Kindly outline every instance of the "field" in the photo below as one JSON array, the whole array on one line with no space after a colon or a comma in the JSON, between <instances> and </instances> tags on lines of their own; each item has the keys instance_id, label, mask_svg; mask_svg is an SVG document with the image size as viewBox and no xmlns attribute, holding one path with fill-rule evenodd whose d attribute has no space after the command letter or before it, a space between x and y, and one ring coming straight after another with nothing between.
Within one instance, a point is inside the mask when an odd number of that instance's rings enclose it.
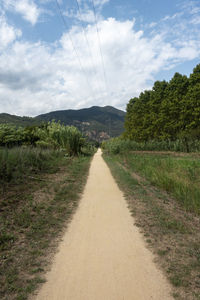
<instances>
[{"instance_id":1,"label":"field","mask_svg":"<svg viewBox=\"0 0 200 300\"><path fill-rule=\"evenodd\" d=\"M20 300L27 299L28 295L33 292L40 283L44 282L44 273L62 235L63 229L67 226L67 222L78 205L78 200L86 181L92 153L73 157L66 155L66 151L58 150L42 150L38 148L24 148L5 149L0 149L0 155L1 165L0 172L1 188L0 193L1 197L0 206L1 215L0 220L0 279L1 283L0 294L0 299L16 299Z\"/></svg>"},{"instance_id":2,"label":"field","mask_svg":"<svg viewBox=\"0 0 200 300\"><path fill-rule=\"evenodd\" d=\"M126 197L132 215L133 215L135 224L139 227L146 241L147 246L154 252L157 262L164 271L167 277L173 286L174 293L173 295L175 299L200 299L200 215L200 194L199 190L200 180L200 162L198 153L190 154L155 151L129 151L119 148L118 155L107 149L104 150L104 158L111 169L112 173Z\"/></svg>"}]
</instances>

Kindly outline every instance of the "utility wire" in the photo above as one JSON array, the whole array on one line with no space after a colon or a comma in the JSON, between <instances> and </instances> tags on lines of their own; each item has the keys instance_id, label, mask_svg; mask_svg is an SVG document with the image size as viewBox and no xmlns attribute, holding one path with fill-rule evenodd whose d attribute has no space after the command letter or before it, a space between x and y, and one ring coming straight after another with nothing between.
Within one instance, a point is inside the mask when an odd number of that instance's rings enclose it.
<instances>
[{"instance_id":1,"label":"utility wire","mask_svg":"<svg viewBox=\"0 0 200 300\"><path fill-rule=\"evenodd\" d=\"M90 54L92 66L94 70L94 74L97 79L97 73L95 65L93 58L93 57L90 45L88 40L86 31L84 25L81 11L80 6L78 0L75 0L78 10L80 18L82 28L82 32L83 31L87 46L89 51L89 56Z\"/></svg>"},{"instance_id":2,"label":"utility wire","mask_svg":"<svg viewBox=\"0 0 200 300\"><path fill-rule=\"evenodd\" d=\"M103 56L101 45L101 42L99 30L97 20L97 16L95 7L94 2L93 0L92 1L92 3L94 15L95 21L96 29L98 40L99 47L101 58L103 70L104 79L105 83L105 86L108 94L108 85L106 76L105 67Z\"/></svg>"},{"instance_id":3,"label":"utility wire","mask_svg":"<svg viewBox=\"0 0 200 300\"><path fill-rule=\"evenodd\" d=\"M74 52L77 58L79 65L80 69L85 76L85 78L89 87L91 90L93 98L95 98L93 92L93 90L89 82L88 77L82 65L81 60L74 44L73 40L69 31L68 30L68 25L64 17L59 3L58 0L55 0L56 2L59 13L64 25L67 30L67 34L69 39L71 42L73 49Z\"/></svg>"}]
</instances>

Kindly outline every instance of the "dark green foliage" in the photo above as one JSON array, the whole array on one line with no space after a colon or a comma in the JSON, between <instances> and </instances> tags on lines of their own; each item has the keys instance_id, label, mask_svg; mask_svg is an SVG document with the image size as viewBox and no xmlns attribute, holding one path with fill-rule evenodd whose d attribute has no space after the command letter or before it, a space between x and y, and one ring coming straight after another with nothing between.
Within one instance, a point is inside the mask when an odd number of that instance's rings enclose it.
<instances>
[{"instance_id":1,"label":"dark green foliage","mask_svg":"<svg viewBox=\"0 0 200 300\"><path fill-rule=\"evenodd\" d=\"M138 98L136 97L130 100L127 106L127 113L125 121L125 130L124 137L139 142L146 142L152 140L156 140L160 141L165 140L169 140L174 141L180 138L185 145L185 147L187 152L191 151L188 144L191 139L193 141L200 138L200 63L193 71L189 78L178 73L177 72L169 82L163 81L156 81L151 91L146 91L140 94Z\"/></svg>"}]
</instances>

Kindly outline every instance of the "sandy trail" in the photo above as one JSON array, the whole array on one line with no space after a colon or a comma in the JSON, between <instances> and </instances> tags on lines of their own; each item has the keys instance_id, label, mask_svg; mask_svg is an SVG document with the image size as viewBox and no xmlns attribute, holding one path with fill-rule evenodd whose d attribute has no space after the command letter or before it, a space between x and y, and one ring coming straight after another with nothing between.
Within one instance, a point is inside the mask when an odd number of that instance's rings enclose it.
<instances>
[{"instance_id":1,"label":"sandy trail","mask_svg":"<svg viewBox=\"0 0 200 300\"><path fill-rule=\"evenodd\" d=\"M99 150L93 159L87 184L78 209L60 245L59 250L54 260L51 270L47 275L47 282L43 285L35 299L39 300L141 300L146 299L164 300L173 299L170 295L170 288L166 280L158 269L153 261L153 257L151 253L145 246L144 240L139 232L137 227L133 225L133 221L122 194L115 182L107 166L101 156L101 151Z\"/></svg>"}]
</instances>

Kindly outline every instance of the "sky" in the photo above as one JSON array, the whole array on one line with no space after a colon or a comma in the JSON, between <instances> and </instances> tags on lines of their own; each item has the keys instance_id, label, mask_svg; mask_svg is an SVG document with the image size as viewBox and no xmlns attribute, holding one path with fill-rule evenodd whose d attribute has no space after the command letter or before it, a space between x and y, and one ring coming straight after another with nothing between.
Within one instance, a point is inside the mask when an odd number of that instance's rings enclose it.
<instances>
[{"instance_id":1,"label":"sky","mask_svg":"<svg viewBox=\"0 0 200 300\"><path fill-rule=\"evenodd\" d=\"M200 0L62 0L0 0L0 113L4 112L22 116L34 116L51 111L69 109L77 109L89 107L96 105L101 106L111 105L124 111L130 99L138 95L143 91L151 88L156 80L165 80L169 81L176 72L189 76L193 69L200 61Z\"/></svg>"}]
</instances>

